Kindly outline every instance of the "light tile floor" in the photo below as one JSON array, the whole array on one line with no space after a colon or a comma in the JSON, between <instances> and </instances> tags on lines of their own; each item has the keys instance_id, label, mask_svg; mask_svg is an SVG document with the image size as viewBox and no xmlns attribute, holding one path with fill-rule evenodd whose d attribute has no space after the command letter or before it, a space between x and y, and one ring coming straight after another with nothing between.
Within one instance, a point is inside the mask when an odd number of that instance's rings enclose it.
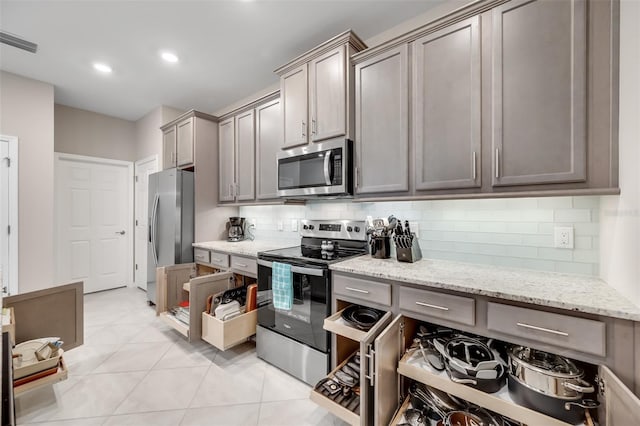
<instances>
[{"instance_id":1,"label":"light tile floor","mask_svg":"<svg viewBox=\"0 0 640 426\"><path fill-rule=\"evenodd\" d=\"M85 344L64 354L69 370L69 378L65 381L19 396L16 400L18 425L61 426L131 426L270 425L343 425L343 422L309 400L309 386L257 358L254 343L248 342L223 353L205 342L188 343L182 336L157 319L154 309L147 305L145 293L140 289L124 288L85 296Z\"/></svg>"}]
</instances>

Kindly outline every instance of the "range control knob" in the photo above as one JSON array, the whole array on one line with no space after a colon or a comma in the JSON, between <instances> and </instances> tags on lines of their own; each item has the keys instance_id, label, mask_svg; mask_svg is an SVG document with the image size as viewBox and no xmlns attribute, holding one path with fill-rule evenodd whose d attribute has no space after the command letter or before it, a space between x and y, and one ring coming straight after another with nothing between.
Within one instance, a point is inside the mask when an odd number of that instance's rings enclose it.
<instances>
[{"instance_id":1,"label":"range control knob","mask_svg":"<svg viewBox=\"0 0 640 426\"><path fill-rule=\"evenodd\" d=\"M356 226L354 229L356 233L360 232L360 227Z\"/></svg>"},{"instance_id":2,"label":"range control knob","mask_svg":"<svg viewBox=\"0 0 640 426\"><path fill-rule=\"evenodd\" d=\"M309 228L309 226L305 224L303 227L304 230L308 230Z\"/></svg>"},{"instance_id":3,"label":"range control knob","mask_svg":"<svg viewBox=\"0 0 640 426\"><path fill-rule=\"evenodd\" d=\"M308 225L308 229L310 230L314 230L314 225Z\"/></svg>"},{"instance_id":4,"label":"range control knob","mask_svg":"<svg viewBox=\"0 0 640 426\"><path fill-rule=\"evenodd\" d=\"M351 226L347 226L347 232L352 232L353 228Z\"/></svg>"}]
</instances>

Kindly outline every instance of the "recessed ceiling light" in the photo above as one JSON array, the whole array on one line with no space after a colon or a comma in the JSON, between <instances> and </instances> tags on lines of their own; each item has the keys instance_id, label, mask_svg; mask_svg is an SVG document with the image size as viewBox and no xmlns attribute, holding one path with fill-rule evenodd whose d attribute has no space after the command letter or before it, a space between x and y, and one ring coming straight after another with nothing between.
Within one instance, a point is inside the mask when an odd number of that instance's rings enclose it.
<instances>
[{"instance_id":1,"label":"recessed ceiling light","mask_svg":"<svg viewBox=\"0 0 640 426\"><path fill-rule=\"evenodd\" d=\"M178 57L174 54L170 52L162 52L161 55L162 59L166 61L171 63L175 63L178 62Z\"/></svg>"},{"instance_id":2,"label":"recessed ceiling light","mask_svg":"<svg viewBox=\"0 0 640 426\"><path fill-rule=\"evenodd\" d=\"M112 72L112 68L108 65L103 63L94 63L93 65L94 69L103 73L110 73Z\"/></svg>"}]
</instances>

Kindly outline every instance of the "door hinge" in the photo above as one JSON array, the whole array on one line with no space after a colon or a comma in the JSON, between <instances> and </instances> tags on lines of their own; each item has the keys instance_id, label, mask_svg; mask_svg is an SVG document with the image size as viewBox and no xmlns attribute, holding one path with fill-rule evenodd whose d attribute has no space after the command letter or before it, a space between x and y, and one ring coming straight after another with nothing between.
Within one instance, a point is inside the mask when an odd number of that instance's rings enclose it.
<instances>
[{"instance_id":1,"label":"door hinge","mask_svg":"<svg viewBox=\"0 0 640 426\"><path fill-rule=\"evenodd\" d=\"M135 177L135 182L137 183L139 181L139 177L137 174Z\"/></svg>"},{"instance_id":2,"label":"door hinge","mask_svg":"<svg viewBox=\"0 0 640 426\"><path fill-rule=\"evenodd\" d=\"M138 264L135 264L135 270L138 270Z\"/></svg>"},{"instance_id":3,"label":"door hinge","mask_svg":"<svg viewBox=\"0 0 640 426\"><path fill-rule=\"evenodd\" d=\"M598 375L596 375L594 381L597 387L598 395L602 396L603 398L605 395L606 385L604 379L602 378Z\"/></svg>"},{"instance_id":4,"label":"door hinge","mask_svg":"<svg viewBox=\"0 0 640 426\"><path fill-rule=\"evenodd\" d=\"M5 157L5 158L7 161L7 167L11 167L11 158L9 157Z\"/></svg>"},{"instance_id":5,"label":"door hinge","mask_svg":"<svg viewBox=\"0 0 640 426\"><path fill-rule=\"evenodd\" d=\"M138 221L136 218L135 222L135 226L138 226Z\"/></svg>"},{"instance_id":6,"label":"door hinge","mask_svg":"<svg viewBox=\"0 0 640 426\"><path fill-rule=\"evenodd\" d=\"M10 235L11 233L11 227L9 224L7 227L7 234Z\"/></svg>"}]
</instances>

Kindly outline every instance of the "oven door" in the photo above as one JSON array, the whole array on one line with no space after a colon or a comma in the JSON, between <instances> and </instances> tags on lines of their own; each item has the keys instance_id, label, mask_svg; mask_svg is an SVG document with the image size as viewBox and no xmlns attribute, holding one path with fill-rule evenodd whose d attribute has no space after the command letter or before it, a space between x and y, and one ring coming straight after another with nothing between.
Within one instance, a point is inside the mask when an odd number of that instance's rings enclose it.
<instances>
[{"instance_id":1,"label":"oven door","mask_svg":"<svg viewBox=\"0 0 640 426\"><path fill-rule=\"evenodd\" d=\"M328 352L328 334L323 328L324 319L328 316L330 288L329 269L292 265L293 285L293 302L291 310L275 309L272 300L272 273L271 262L259 258L258 263L258 299L261 305L258 309L258 323L266 328L323 352Z\"/></svg>"}]
</instances>

